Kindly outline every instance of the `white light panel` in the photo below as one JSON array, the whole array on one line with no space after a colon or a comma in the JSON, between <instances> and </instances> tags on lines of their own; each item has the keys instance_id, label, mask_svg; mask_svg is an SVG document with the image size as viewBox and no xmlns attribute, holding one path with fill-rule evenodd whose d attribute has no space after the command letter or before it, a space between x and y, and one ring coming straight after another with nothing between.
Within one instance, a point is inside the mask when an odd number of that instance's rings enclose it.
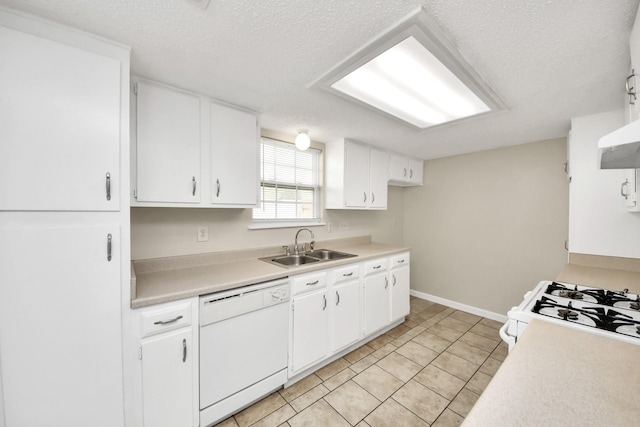
<instances>
[{"instance_id":1,"label":"white light panel","mask_svg":"<svg viewBox=\"0 0 640 427\"><path fill-rule=\"evenodd\" d=\"M491 109L415 38L410 36L332 84L332 88L382 111L422 129L459 119L487 112Z\"/></svg>"}]
</instances>

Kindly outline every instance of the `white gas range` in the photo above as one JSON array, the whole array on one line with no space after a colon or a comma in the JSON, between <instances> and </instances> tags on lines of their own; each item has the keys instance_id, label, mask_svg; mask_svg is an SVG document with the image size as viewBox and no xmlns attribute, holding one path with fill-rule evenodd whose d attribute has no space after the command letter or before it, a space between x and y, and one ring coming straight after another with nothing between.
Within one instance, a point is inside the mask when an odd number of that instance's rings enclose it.
<instances>
[{"instance_id":1,"label":"white gas range","mask_svg":"<svg viewBox=\"0 0 640 427\"><path fill-rule=\"evenodd\" d=\"M503 340L508 343L510 351L529 323L533 318L555 323L634 344L640 345L640 295L628 293L628 290L616 291L570 284L561 282L542 281L531 291L526 294L522 303L508 312L508 320L500 330L500 335Z\"/></svg>"}]
</instances>

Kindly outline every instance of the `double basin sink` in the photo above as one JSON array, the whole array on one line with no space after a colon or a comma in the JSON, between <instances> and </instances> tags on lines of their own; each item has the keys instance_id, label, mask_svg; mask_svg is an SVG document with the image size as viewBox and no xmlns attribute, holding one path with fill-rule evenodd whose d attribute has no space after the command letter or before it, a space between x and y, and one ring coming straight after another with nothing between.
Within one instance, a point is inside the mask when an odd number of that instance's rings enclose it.
<instances>
[{"instance_id":1,"label":"double basin sink","mask_svg":"<svg viewBox=\"0 0 640 427\"><path fill-rule=\"evenodd\" d=\"M273 256L261 258L259 259L273 264L288 268L313 263L323 262L353 257L356 257L357 255L331 250L325 249L318 249L303 254L287 255Z\"/></svg>"}]
</instances>

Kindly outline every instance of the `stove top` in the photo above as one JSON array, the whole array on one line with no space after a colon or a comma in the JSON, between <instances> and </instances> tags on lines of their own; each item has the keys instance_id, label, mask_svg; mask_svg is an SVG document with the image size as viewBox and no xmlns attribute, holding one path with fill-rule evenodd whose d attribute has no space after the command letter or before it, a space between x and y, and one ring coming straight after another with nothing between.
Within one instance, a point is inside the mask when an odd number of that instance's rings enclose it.
<instances>
[{"instance_id":1,"label":"stove top","mask_svg":"<svg viewBox=\"0 0 640 427\"><path fill-rule=\"evenodd\" d=\"M617 291L551 282L541 287L532 300L531 312L544 316L578 325L599 329L640 339L640 296L627 292L629 290Z\"/></svg>"}]
</instances>

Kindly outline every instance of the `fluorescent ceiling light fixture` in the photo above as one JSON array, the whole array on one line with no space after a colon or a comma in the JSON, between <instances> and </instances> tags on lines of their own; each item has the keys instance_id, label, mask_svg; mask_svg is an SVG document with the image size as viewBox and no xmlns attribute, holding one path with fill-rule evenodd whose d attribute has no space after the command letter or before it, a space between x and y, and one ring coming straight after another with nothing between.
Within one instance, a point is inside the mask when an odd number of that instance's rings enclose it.
<instances>
[{"instance_id":1,"label":"fluorescent ceiling light fixture","mask_svg":"<svg viewBox=\"0 0 640 427\"><path fill-rule=\"evenodd\" d=\"M478 115L505 109L505 105L456 50L422 8L420 8L313 83L310 87L318 87L382 113L420 130Z\"/></svg>"}]
</instances>

